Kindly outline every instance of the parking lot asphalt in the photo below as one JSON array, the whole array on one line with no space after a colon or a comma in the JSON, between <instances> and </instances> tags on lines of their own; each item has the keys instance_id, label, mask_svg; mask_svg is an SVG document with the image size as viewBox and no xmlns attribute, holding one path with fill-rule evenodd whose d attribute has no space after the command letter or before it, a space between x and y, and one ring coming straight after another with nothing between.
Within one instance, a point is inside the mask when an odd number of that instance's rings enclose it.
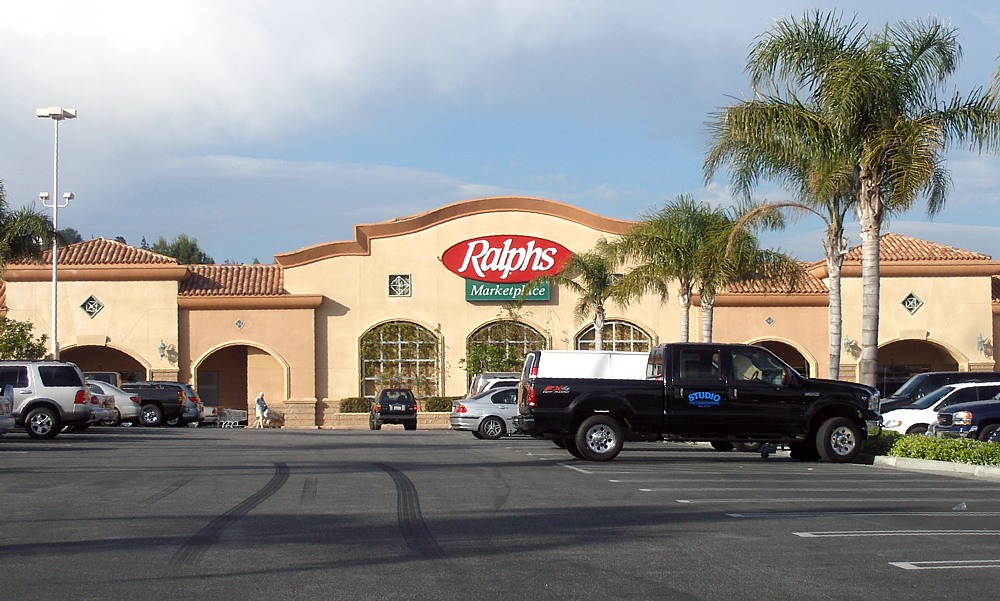
<instances>
[{"instance_id":1,"label":"parking lot asphalt","mask_svg":"<svg viewBox=\"0 0 1000 601\"><path fill-rule=\"evenodd\" d=\"M521 438L481 441L466 433L443 431L318 431L101 428L38 442L16 433L0 438L0 550L6 564L0 579L0 599L308 599L585 599L919 599L977 597L1000 582L1000 485L995 481L877 465L801 463L780 454L718 453L703 445L648 443L629 445L614 462L581 462L548 442Z\"/></svg>"}]
</instances>

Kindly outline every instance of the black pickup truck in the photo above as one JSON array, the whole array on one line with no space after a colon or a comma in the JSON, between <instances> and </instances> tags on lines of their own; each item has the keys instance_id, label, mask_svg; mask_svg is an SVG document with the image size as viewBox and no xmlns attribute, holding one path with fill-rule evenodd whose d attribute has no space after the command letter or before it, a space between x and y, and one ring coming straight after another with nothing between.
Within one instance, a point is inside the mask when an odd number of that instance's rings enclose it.
<instances>
[{"instance_id":1,"label":"black pickup truck","mask_svg":"<svg viewBox=\"0 0 1000 601\"><path fill-rule=\"evenodd\" d=\"M176 389L151 387L133 383L123 383L122 389L139 397L141 408L141 420L143 426L160 426L165 422L181 418L185 401L183 393Z\"/></svg>"},{"instance_id":2,"label":"black pickup truck","mask_svg":"<svg viewBox=\"0 0 1000 601\"><path fill-rule=\"evenodd\" d=\"M857 455L861 440L880 431L879 391L859 384L803 377L765 348L741 344L673 343L658 346L650 351L644 379L640 374L631 379L605 379L581 377L570 368L565 377L539 370L549 351L533 351L526 356L518 393L518 413L513 422L520 433L552 440L578 458L606 462L618 455L626 439L708 441L718 448L735 443L761 443L788 444L794 459L848 462Z\"/></svg>"}]
</instances>

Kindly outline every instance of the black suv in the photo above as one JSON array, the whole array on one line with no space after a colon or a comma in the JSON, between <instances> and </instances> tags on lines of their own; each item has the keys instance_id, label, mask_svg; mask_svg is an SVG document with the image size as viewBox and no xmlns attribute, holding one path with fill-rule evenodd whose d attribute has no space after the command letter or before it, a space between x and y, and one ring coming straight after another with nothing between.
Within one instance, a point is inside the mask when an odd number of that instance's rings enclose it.
<instances>
[{"instance_id":1,"label":"black suv","mask_svg":"<svg viewBox=\"0 0 1000 601\"><path fill-rule=\"evenodd\" d=\"M371 404L369 424L371 430L380 430L383 424L402 424L406 430L415 430L417 425L417 416L418 406L411 390L407 388L388 388L382 390L377 397Z\"/></svg>"}]
</instances>

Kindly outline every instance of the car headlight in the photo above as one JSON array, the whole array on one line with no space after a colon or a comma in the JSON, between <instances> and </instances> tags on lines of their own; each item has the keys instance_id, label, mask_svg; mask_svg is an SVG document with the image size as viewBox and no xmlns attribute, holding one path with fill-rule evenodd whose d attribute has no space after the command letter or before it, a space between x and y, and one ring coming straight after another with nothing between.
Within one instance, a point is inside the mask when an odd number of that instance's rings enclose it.
<instances>
[{"instance_id":1,"label":"car headlight","mask_svg":"<svg viewBox=\"0 0 1000 601\"><path fill-rule=\"evenodd\" d=\"M868 399L868 407L870 411L880 412L880 395L877 391Z\"/></svg>"},{"instance_id":2,"label":"car headlight","mask_svg":"<svg viewBox=\"0 0 1000 601\"><path fill-rule=\"evenodd\" d=\"M958 426L967 426L971 425L973 417L971 411L960 411L952 414L952 424Z\"/></svg>"},{"instance_id":3,"label":"car headlight","mask_svg":"<svg viewBox=\"0 0 1000 601\"><path fill-rule=\"evenodd\" d=\"M902 424L901 420L897 419L890 419L888 420L884 420L883 425L884 428L895 428L901 426Z\"/></svg>"}]
</instances>

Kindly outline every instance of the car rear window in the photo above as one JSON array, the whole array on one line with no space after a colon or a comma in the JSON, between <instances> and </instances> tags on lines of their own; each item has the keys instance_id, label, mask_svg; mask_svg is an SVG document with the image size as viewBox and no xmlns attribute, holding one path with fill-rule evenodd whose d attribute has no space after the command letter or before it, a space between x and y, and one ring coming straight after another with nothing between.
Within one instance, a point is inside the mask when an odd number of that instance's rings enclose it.
<instances>
[{"instance_id":1,"label":"car rear window","mask_svg":"<svg viewBox=\"0 0 1000 601\"><path fill-rule=\"evenodd\" d=\"M83 383L79 372L71 366L63 366L39 366L38 371L43 384L48 387L82 387Z\"/></svg>"}]
</instances>

